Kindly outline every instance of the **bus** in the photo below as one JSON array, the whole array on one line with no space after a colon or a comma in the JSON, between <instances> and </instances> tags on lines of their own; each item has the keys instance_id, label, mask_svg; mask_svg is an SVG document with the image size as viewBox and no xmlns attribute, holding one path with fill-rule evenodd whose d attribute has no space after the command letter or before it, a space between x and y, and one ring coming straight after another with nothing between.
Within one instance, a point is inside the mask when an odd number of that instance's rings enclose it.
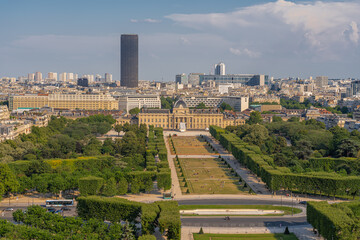
<instances>
[{"instance_id":1,"label":"bus","mask_svg":"<svg viewBox=\"0 0 360 240\"><path fill-rule=\"evenodd\" d=\"M46 200L46 207L56 207L69 206L73 206L74 202L73 200L69 200L63 199L61 200Z\"/></svg>"}]
</instances>

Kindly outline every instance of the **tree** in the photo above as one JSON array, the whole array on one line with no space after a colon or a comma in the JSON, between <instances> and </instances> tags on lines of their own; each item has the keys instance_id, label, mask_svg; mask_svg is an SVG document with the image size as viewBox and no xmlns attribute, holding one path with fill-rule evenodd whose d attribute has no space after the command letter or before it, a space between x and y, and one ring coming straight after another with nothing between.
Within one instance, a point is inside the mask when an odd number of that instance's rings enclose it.
<instances>
[{"instance_id":1,"label":"tree","mask_svg":"<svg viewBox=\"0 0 360 240\"><path fill-rule=\"evenodd\" d=\"M134 232L131 225L127 222L123 225L123 232L121 236L121 239L126 240L132 240L136 238L134 236L133 233Z\"/></svg>"},{"instance_id":2,"label":"tree","mask_svg":"<svg viewBox=\"0 0 360 240\"><path fill-rule=\"evenodd\" d=\"M114 179L113 177L108 180L107 181L103 188L103 192L102 193L106 196L113 196L117 194L117 189L115 177Z\"/></svg>"},{"instance_id":3,"label":"tree","mask_svg":"<svg viewBox=\"0 0 360 240\"><path fill-rule=\"evenodd\" d=\"M24 221L24 213L22 209L20 209L16 210L13 214L13 218L16 223L19 223Z\"/></svg>"},{"instance_id":4,"label":"tree","mask_svg":"<svg viewBox=\"0 0 360 240\"><path fill-rule=\"evenodd\" d=\"M206 104L202 102L200 103L194 108L199 109L207 109L206 105L204 105Z\"/></svg>"},{"instance_id":5,"label":"tree","mask_svg":"<svg viewBox=\"0 0 360 240\"><path fill-rule=\"evenodd\" d=\"M308 159L311 155L313 153L312 146L311 142L306 140L302 140L304 139L297 141L295 144L295 148L294 152L297 157L301 159Z\"/></svg>"},{"instance_id":6,"label":"tree","mask_svg":"<svg viewBox=\"0 0 360 240\"><path fill-rule=\"evenodd\" d=\"M259 124L263 122L263 120L261 116L261 113L257 111L252 112L250 113L250 117L246 122L246 123L251 125L254 124Z\"/></svg>"},{"instance_id":7,"label":"tree","mask_svg":"<svg viewBox=\"0 0 360 240\"><path fill-rule=\"evenodd\" d=\"M49 183L49 187L48 187L50 192L54 194L58 194L60 191L65 189L65 186L66 184L63 178L59 175L54 175L56 176L52 176L52 180Z\"/></svg>"},{"instance_id":8,"label":"tree","mask_svg":"<svg viewBox=\"0 0 360 240\"><path fill-rule=\"evenodd\" d=\"M114 129L118 134L119 137L121 131L123 130L123 126L120 124L118 124L114 126Z\"/></svg>"},{"instance_id":9,"label":"tree","mask_svg":"<svg viewBox=\"0 0 360 240\"><path fill-rule=\"evenodd\" d=\"M102 146L101 153L103 154L107 154L114 155L115 153L115 151L114 144L111 138L106 138L108 139L105 139L103 144Z\"/></svg>"},{"instance_id":10,"label":"tree","mask_svg":"<svg viewBox=\"0 0 360 240\"><path fill-rule=\"evenodd\" d=\"M279 116L274 115L272 118L272 121L275 122L283 122L282 118Z\"/></svg>"},{"instance_id":11,"label":"tree","mask_svg":"<svg viewBox=\"0 0 360 240\"><path fill-rule=\"evenodd\" d=\"M121 177L119 181L117 187L118 185L118 192L116 192L120 195L123 195L127 193L128 189L128 184L127 180L123 177Z\"/></svg>"},{"instance_id":12,"label":"tree","mask_svg":"<svg viewBox=\"0 0 360 240\"><path fill-rule=\"evenodd\" d=\"M337 149L336 152L339 158L340 157L357 157L358 153L360 149L360 143L354 140L350 139L344 139L342 140L341 140L340 144Z\"/></svg>"},{"instance_id":13,"label":"tree","mask_svg":"<svg viewBox=\"0 0 360 240\"><path fill-rule=\"evenodd\" d=\"M132 115L135 115L139 113L140 111L141 110L137 107L136 107L132 109L128 112Z\"/></svg>"},{"instance_id":14,"label":"tree","mask_svg":"<svg viewBox=\"0 0 360 240\"><path fill-rule=\"evenodd\" d=\"M222 102L222 104L220 106L220 111L222 112L226 110L231 111L233 111L233 107L230 105L224 102Z\"/></svg>"},{"instance_id":15,"label":"tree","mask_svg":"<svg viewBox=\"0 0 360 240\"><path fill-rule=\"evenodd\" d=\"M5 193L13 192L17 192L17 191L19 187L19 183L17 180L15 175L12 171L7 164L1 164L0 162L0 183L2 183L4 190ZM1 192L1 188L0 186L0 190Z\"/></svg>"},{"instance_id":16,"label":"tree","mask_svg":"<svg viewBox=\"0 0 360 240\"><path fill-rule=\"evenodd\" d=\"M250 143L252 143L260 147L261 146L265 143L265 140L269 138L269 134L267 129L265 126L261 125L251 125L250 127L242 139L244 141Z\"/></svg>"},{"instance_id":17,"label":"tree","mask_svg":"<svg viewBox=\"0 0 360 240\"><path fill-rule=\"evenodd\" d=\"M161 99L161 108L164 109L172 109L173 104L176 99L173 99L169 97L166 98L162 96Z\"/></svg>"},{"instance_id":18,"label":"tree","mask_svg":"<svg viewBox=\"0 0 360 240\"><path fill-rule=\"evenodd\" d=\"M288 119L288 122L299 122L300 120L300 118L298 117L292 117Z\"/></svg>"}]
</instances>

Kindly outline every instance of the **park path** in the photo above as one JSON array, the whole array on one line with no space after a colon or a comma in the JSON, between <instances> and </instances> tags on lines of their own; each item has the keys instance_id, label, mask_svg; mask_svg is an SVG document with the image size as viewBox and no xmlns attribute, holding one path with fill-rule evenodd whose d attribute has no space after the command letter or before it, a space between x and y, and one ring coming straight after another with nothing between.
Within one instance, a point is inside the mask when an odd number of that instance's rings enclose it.
<instances>
[{"instance_id":1,"label":"park path","mask_svg":"<svg viewBox=\"0 0 360 240\"><path fill-rule=\"evenodd\" d=\"M167 151L167 157L170 169L171 169L171 174L172 184L171 191L175 199L176 198L182 197L182 193L179 181L173 159L174 157L175 159L175 155L171 155L170 147L167 138L168 136L169 135L164 133L163 135Z\"/></svg>"}]
</instances>

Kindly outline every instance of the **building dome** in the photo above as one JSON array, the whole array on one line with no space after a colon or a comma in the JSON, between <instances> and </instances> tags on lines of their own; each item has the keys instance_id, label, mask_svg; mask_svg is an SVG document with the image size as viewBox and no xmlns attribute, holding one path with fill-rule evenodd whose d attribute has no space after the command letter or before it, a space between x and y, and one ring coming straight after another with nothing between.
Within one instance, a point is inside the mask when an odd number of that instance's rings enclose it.
<instances>
[{"instance_id":1,"label":"building dome","mask_svg":"<svg viewBox=\"0 0 360 240\"><path fill-rule=\"evenodd\" d=\"M185 102L181 99L179 99L179 100L175 102L174 107L175 108L187 108L187 106Z\"/></svg>"}]
</instances>

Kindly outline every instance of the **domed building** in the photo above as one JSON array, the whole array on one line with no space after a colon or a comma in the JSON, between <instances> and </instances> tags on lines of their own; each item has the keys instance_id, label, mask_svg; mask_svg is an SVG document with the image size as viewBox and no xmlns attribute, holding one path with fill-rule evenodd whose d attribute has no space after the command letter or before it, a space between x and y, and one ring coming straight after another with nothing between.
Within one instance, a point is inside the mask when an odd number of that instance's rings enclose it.
<instances>
[{"instance_id":1,"label":"domed building","mask_svg":"<svg viewBox=\"0 0 360 240\"><path fill-rule=\"evenodd\" d=\"M192 109L188 108L186 102L181 99L175 102L172 110L166 109L149 109L143 108L142 110L138 115L138 124L152 125L156 127L161 127L168 130L179 130L184 131L185 129L190 130L203 130L208 129L210 125L215 125L223 128L227 126L240 125L244 124L245 120L241 118L237 118L233 116L226 113L222 113L217 109Z\"/></svg>"}]
</instances>

